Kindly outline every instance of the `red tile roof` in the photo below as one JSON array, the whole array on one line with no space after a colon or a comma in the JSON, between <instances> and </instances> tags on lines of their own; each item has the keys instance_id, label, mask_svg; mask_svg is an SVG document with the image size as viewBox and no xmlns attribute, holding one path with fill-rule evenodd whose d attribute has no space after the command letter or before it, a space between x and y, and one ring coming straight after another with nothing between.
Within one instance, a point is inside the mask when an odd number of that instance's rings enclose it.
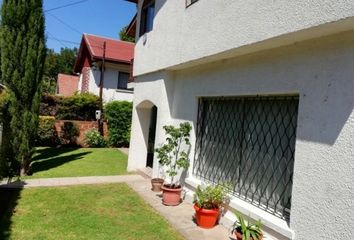
<instances>
[{"instance_id":1,"label":"red tile roof","mask_svg":"<svg viewBox=\"0 0 354 240\"><path fill-rule=\"evenodd\" d=\"M134 57L134 48L135 44L133 43L118 40L89 34L84 34L81 42L80 47L74 68L74 72L80 72L84 66L88 66L94 61L103 59L103 47L105 41L106 43L106 61L118 63L129 64Z\"/></svg>"},{"instance_id":2,"label":"red tile roof","mask_svg":"<svg viewBox=\"0 0 354 240\"><path fill-rule=\"evenodd\" d=\"M58 74L57 86L58 92L59 95L68 96L72 96L78 89L79 77L77 76L62 74Z\"/></svg>"},{"instance_id":3,"label":"red tile roof","mask_svg":"<svg viewBox=\"0 0 354 240\"><path fill-rule=\"evenodd\" d=\"M120 62L129 63L134 56L134 43L127 42L108 38L96 36L94 35L84 34L84 37L91 54L93 58L101 59L103 56L103 45L106 41L106 59L108 60Z\"/></svg>"}]
</instances>

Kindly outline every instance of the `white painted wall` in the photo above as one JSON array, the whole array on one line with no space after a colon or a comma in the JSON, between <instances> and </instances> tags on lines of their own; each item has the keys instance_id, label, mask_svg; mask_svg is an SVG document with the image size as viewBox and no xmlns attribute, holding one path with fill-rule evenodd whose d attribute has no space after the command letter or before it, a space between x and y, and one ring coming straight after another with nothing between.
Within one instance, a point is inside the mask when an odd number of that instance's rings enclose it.
<instances>
[{"instance_id":1,"label":"white painted wall","mask_svg":"<svg viewBox=\"0 0 354 240\"><path fill-rule=\"evenodd\" d=\"M293 239L354 239L354 230L352 226L354 221L354 40L354 31L311 40L289 46L240 57L215 62L173 72L160 71L136 77L132 133L128 169L132 170L146 166L146 148L144 136L144 120L148 118L146 110L139 120L139 105L148 108L149 104L138 105L147 100L158 106L158 118L156 140L157 145L165 141L161 127L166 124L188 121L193 124L192 144L195 140L195 130L197 115L197 99L201 96L239 96L244 95L297 93L300 97L298 120L290 226L278 219L236 198L231 205L252 218L261 218L270 234L282 239L276 232ZM337 1L333 4L348 4L342 10L347 13L352 8L352 1ZM287 1L277 1L297 9L297 5ZM216 1L201 0L194 5L210 2L216 5ZM188 181L192 185L193 179L191 166ZM254 5L253 10L261 14L267 9L258 10ZM312 9L313 1L307 1L307 8ZM299 11L300 17L309 12L305 9L301 9L306 13ZM324 11L326 17L337 15ZM194 154L194 143L191 155L192 162ZM231 3L229 8L238 12ZM330 6L320 4L319 9ZM157 173L155 158L154 176ZM194 31L203 31L201 26ZM138 58L144 59L141 51ZM306 1L300 1L298 5L303 5ZM151 66L145 70L155 68ZM306 23L296 23L301 25ZM267 17L272 18L271 14Z\"/></svg>"},{"instance_id":2,"label":"white painted wall","mask_svg":"<svg viewBox=\"0 0 354 240\"><path fill-rule=\"evenodd\" d=\"M240 0L201 0L189 7L185 8L185 1L174 0L170 1L164 0L156 0L156 11L153 30L137 41L135 50L134 75L140 75L167 68L177 68L182 64L190 64L196 61L206 61L205 56L213 56L214 60L232 56L236 56L276 46L289 44L302 40L331 34L335 32L354 28L354 0L323 0L319 1L307 0L286 1L282 0L275 1L253 0L248 1ZM308 29L318 27L316 31L306 31ZM339 19L346 23L336 24ZM143 1L139 0L139 9ZM297 34L289 36L292 32Z\"/></svg>"},{"instance_id":3,"label":"white painted wall","mask_svg":"<svg viewBox=\"0 0 354 240\"><path fill-rule=\"evenodd\" d=\"M119 71L130 73L130 66L107 63L104 78L103 99L105 103L115 100L124 101L128 101L133 102L133 91L127 90L117 89ZM91 67L90 71L89 92L99 96L99 91L100 75L101 73L99 69L93 70ZM79 88L81 91L82 79L82 75L81 73L79 83Z\"/></svg>"}]
</instances>

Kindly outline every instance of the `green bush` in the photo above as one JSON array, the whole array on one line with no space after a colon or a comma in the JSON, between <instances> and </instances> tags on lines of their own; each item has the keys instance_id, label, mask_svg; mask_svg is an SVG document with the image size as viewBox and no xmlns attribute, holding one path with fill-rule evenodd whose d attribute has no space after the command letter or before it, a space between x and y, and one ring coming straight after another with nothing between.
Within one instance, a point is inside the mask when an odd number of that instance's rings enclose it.
<instances>
[{"instance_id":1,"label":"green bush","mask_svg":"<svg viewBox=\"0 0 354 240\"><path fill-rule=\"evenodd\" d=\"M73 122L64 122L63 126L61 128L60 140L61 144L66 145L72 146L76 146L77 144L77 138L80 134L80 131L77 125Z\"/></svg>"},{"instance_id":2,"label":"green bush","mask_svg":"<svg viewBox=\"0 0 354 240\"><path fill-rule=\"evenodd\" d=\"M63 100L63 97L54 95L47 94L43 94L41 100L39 114L41 116L51 116L55 117L57 115L58 109L61 105Z\"/></svg>"},{"instance_id":3,"label":"green bush","mask_svg":"<svg viewBox=\"0 0 354 240\"><path fill-rule=\"evenodd\" d=\"M125 101L113 101L105 105L105 116L108 121L109 141L109 145L116 147L128 147L130 138L130 132L132 113L132 103Z\"/></svg>"},{"instance_id":4,"label":"green bush","mask_svg":"<svg viewBox=\"0 0 354 240\"><path fill-rule=\"evenodd\" d=\"M56 118L62 120L74 120L89 121L96 120L95 111L99 109L100 104L99 97L93 94L87 93L81 94L76 94L70 97L63 98L59 106L56 114Z\"/></svg>"},{"instance_id":5,"label":"green bush","mask_svg":"<svg viewBox=\"0 0 354 240\"><path fill-rule=\"evenodd\" d=\"M37 146L56 146L59 142L57 141L59 141L56 129L55 128L55 118L51 116L40 116L39 119L39 124L37 132L37 140L36 142Z\"/></svg>"},{"instance_id":6,"label":"green bush","mask_svg":"<svg viewBox=\"0 0 354 240\"><path fill-rule=\"evenodd\" d=\"M97 148L106 147L107 145L107 143L103 136L95 129L90 129L92 130L87 131L85 135L85 143L90 147Z\"/></svg>"}]
</instances>

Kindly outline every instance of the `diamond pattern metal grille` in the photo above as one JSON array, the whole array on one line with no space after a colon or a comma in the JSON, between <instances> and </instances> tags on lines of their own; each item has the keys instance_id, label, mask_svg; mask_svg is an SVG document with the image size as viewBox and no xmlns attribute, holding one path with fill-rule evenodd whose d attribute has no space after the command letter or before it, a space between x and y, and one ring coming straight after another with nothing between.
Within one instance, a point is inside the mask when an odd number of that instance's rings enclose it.
<instances>
[{"instance_id":1,"label":"diamond pattern metal grille","mask_svg":"<svg viewBox=\"0 0 354 240\"><path fill-rule=\"evenodd\" d=\"M290 216L292 183L298 107L298 96L275 96L271 97L200 98L199 103L196 148L193 172L196 177L213 183L230 182L234 185L233 194L281 218L288 220Z\"/></svg>"}]
</instances>

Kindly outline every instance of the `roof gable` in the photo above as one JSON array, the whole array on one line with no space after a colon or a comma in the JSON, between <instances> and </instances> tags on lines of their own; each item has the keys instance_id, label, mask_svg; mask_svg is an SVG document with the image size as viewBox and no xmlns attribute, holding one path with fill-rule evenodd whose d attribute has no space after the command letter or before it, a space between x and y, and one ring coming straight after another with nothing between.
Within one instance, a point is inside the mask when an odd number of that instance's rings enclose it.
<instances>
[{"instance_id":1,"label":"roof gable","mask_svg":"<svg viewBox=\"0 0 354 240\"><path fill-rule=\"evenodd\" d=\"M106 51L105 60L116 63L130 64L131 60L134 56L134 48L135 44L133 43L118 40L89 34L84 34L81 42L79 51L75 65L75 72L79 72L84 65L87 60L91 62L93 61L102 60L103 56L103 50L104 42L106 42Z\"/></svg>"}]
</instances>

